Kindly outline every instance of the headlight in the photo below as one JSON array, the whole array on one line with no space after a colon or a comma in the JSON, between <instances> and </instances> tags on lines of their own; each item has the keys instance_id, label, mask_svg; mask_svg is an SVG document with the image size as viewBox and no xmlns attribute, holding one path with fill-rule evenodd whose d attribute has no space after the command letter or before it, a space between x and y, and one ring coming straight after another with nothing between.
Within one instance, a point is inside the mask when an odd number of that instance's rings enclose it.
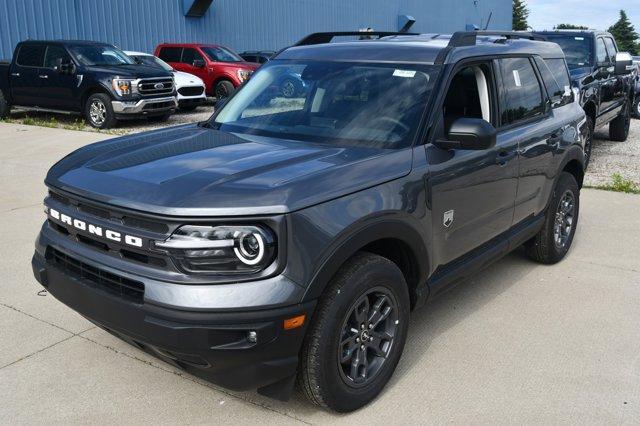
<instances>
[{"instance_id":1,"label":"headlight","mask_svg":"<svg viewBox=\"0 0 640 426\"><path fill-rule=\"evenodd\" d=\"M238 79L242 82L243 82L249 79L249 78L253 72L254 71L239 69L237 72Z\"/></svg>"},{"instance_id":2,"label":"headlight","mask_svg":"<svg viewBox=\"0 0 640 426\"><path fill-rule=\"evenodd\" d=\"M250 274L259 272L269 266L274 261L276 254L276 241L273 233L266 228L259 226L211 226L185 225L176 230L167 240L154 242L156 247L167 250L186 272L217 274Z\"/></svg>"},{"instance_id":3,"label":"headlight","mask_svg":"<svg viewBox=\"0 0 640 426\"><path fill-rule=\"evenodd\" d=\"M128 79L121 79L117 78L112 80L112 86L114 90L119 96L130 95L132 92L132 81L134 80Z\"/></svg>"}]
</instances>

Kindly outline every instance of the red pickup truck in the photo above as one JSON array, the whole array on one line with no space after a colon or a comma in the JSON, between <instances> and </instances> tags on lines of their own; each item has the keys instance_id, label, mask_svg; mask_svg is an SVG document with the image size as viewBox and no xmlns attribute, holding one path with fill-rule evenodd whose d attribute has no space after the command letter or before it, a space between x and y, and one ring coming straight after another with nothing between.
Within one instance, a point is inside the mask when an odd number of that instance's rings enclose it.
<instances>
[{"instance_id":1,"label":"red pickup truck","mask_svg":"<svg viewBox=\"0 0 640 426\"><path fill-rule=\"evenodd\" d=\"M177 43L175 44L159 44L155 50L155 55L171 65L174 69L196 75L205 82L207 95L224 98L230 95L234 89L248 79L251 74L260 64L247 62L231 49L220 45L210 44Z\"/></svg>"}]
</instances>

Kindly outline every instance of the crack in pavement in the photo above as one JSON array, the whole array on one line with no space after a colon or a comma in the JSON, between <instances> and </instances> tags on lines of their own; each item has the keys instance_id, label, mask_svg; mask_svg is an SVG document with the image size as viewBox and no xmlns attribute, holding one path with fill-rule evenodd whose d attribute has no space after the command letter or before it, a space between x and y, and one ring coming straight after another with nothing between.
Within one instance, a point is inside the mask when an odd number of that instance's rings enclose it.
<instances>
[{"instance_id":1,"label":"crack in pavement","mask_svg":"<svg viewBox=\"0 0 640 426\"><path fill-rule=\"evenodd\" d=\"M111 346L105 345L90 338L79 334L78 337L79 337L106 349L110 350L118 354L152 367L164 372L172 374L199 385L219 392L227 396L250 404L259 407L305 424L312 424L304 420L288 413L279 411L270 406L246 399L232 393L223 388L220 388L208 382L202 382L187 374L180 371L171 370L155 364L151 362L121 351Z\"/></svg>"},{"instance_id":2,"label":"crack in pavement","mask_svg":"<svg viewBox=\"0 0 640 426\"><path fill-rule=\"evenodd\" d=\"M76 336L78 335L71 335L61 340L50 345L40 349L35 352L32 353L24 356L16 360L4 365L0 366L0 370L1 370L8 367L20 362L31 357L47 350Z\"/></svg>"}]
</instances>

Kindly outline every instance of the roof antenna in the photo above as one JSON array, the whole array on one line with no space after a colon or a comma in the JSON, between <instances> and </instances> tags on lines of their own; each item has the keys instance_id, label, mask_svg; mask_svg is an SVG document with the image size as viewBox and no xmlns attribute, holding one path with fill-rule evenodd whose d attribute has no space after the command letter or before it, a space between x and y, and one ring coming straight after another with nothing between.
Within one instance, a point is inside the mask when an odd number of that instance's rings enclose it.
<instances>
[{"instance_id":1,"label":"roof antenna","mask_svg":"<svg viewBox=\"0 0 640 426\"><path fill-rule=\"evenodd\" d=\"M492 15L493 12L491 11L488 18L487 22L484 29L485 31L487 30L489 25L491 21Z\"/></svg>"}]
</instances>

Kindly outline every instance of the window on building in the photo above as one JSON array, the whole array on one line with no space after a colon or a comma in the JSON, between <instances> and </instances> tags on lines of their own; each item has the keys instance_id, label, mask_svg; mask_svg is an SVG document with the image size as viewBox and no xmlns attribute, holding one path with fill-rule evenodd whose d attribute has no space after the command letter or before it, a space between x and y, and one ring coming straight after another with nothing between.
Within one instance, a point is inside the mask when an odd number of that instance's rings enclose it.
<instances>
[{"instance_id":1,"label":"window on building","mask_svg":"<svg viewBox=\"0 0 640 426\"><path fill-rule=\"evenodd\" d=\"M42 67L43 65L45 51L46 47L43 45L25 44L20 47L17 59L17 64L21 66L36 67Z\"/></svg>"},{"instance_id":2,"label":"window on building","mask_svg":"<svg viewBox=\"0 0 640 426\"><path fill-rule=\"evenodd\" d=\"M536 56L536 62L553 107L558 107L573 102L573 93L571 87L568 71L564 60L560 58L554 59L543 59Z\"/></svg>"},{"instance_id":3,"label":"window on building","mask_svg":"<svg viewBox=\"0 0 640 426\"><path fill-rule=\"evenodd\" d=\"M543 114L545 110L542 95L540 84L533 68L532 64L528 58L510 58L499 60L503 79L503 86L502 86L504 102L501 109L502 113L502 125L509 125L521 121L527 120Z\"/></svg>"},{"instance_id":4,"label":"window on building","mask_svg":"<svg viewBox=\"0 0 640 426\"><path fill-rule=\"evenodd\" d=\"M45 68L57 69L60 62L61 63L67 63L71 62L70 58L65 49L60 46L48 46L46 51L44 63Z\"/></svg>"},{"instance_id":5,"label":"window on building","mask_svg":"<svg viewBox=\"0 0 640 426\"><path fill-rule=\"evenodd\" d=\"M159 54L160 59L166 62L171 62L178 63L181 61L182 49L181 47L161 47Z\"/></svg>"},{"instance_id":6,"label":"window on building","mask_svg":"<svg viewBox=\"0 0 640 426\"><path fill-rule=\"evenodd\" d=\"M182 54L181 62L186 64L193 65L194 61L197 60L203 60L202 54L201 56L198 52L198 51L192 48L184 48Z\"/></svg>"}]
</instances>

